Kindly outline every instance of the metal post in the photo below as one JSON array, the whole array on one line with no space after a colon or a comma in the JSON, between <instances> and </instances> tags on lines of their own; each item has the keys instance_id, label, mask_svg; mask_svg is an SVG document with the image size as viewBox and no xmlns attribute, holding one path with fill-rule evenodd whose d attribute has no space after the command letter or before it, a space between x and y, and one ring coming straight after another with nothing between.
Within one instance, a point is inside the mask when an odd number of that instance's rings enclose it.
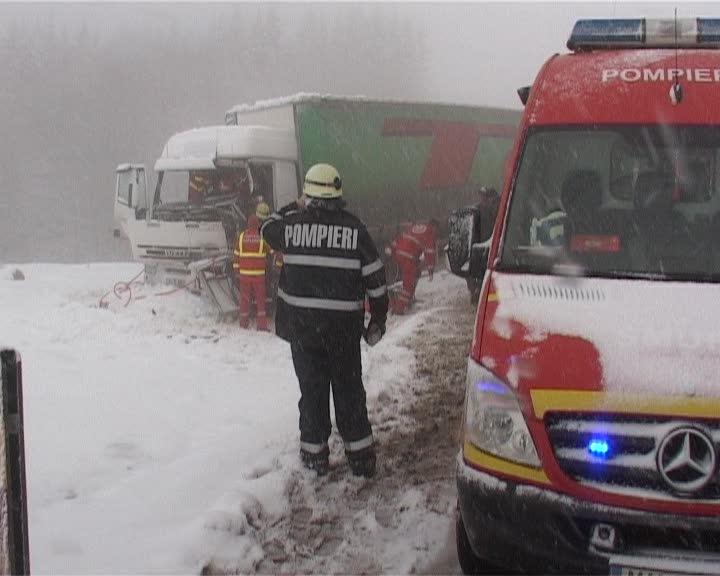
<instances>
[{"instance_id":1,"label":"metal post","mask_svg":"<svg viewBox=\"0 0 720 576\"><path fill-rule=\"evenodd\" d=\"M27 506L23 419L22 372L20 356L15 350L0 350L0 354L2 389L2 417L0 421L0 430L2 437L0 444L0 540L0 573L30 575L30 567Z\"/></svg>"}]
</instances>

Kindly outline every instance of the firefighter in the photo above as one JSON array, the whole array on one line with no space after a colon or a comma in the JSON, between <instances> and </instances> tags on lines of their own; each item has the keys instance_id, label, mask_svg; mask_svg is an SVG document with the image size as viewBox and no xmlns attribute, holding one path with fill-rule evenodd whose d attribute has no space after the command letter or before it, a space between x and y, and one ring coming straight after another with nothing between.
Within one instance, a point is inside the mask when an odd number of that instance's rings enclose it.
<instances>
[{"instance_id":1,"label":"firefighter","mask_svg":"<svg viewBox=\"0 0 720 576\"><path fill-rule=\"evenodd\" d=\"M239 234L235 251L235 259L234 263L240 294L239 319L240 327L245 329L249 328L250 314L250 299L254 299L256 310L256 326L258 330L268 331L268 320L266 310L266 270L269 250L268 245L262 238L259 231L261 217L270 212L266 204L262 210L260 205L255 214L248 219L248 228Z\"/></svg>"},{"instance_id":2,"label":"firefighter","mask_svg":"<svg viewBox=\"0 0 720 576\"><path fill-rule=\"evenodd\" d=\"M391 255L397 266L402 279L402 287L395 295L392 302L393 313L404 314L413 301L416 287L422 270L421 257L428 272L430 281L432 281L436 259L436 243L437 221L433 220L427 223L404 224L401 228L401 232L391 245Z\"/></svg>"},{"instance_id":3,"label":"firefighter","mask_svg":"<svg viewBox=\"0 0 720 576\"><path fill-rule=\"evenodd\" d=\"M276 333L290 342L293 361L300 388L300 456L304 466L322 475L328 473L329 463L328 439L331 433L330 390L333 398L337 426L343 441L351 472L357 476L371 477L375 474L376 457L371 425L368 419L362 375L360 341L363 336L370 346L376 344L385 332L388 299L384 266L363 222L344 209L342 182L337 170L329 164L316 164L307 171L301 199L272 214L262 228L262 235L275 250L283 252L283 265L278 294L276 317ZM369 298L370 320L364 329L364 302L366 294Z\"/></svg>"}]
</instances>

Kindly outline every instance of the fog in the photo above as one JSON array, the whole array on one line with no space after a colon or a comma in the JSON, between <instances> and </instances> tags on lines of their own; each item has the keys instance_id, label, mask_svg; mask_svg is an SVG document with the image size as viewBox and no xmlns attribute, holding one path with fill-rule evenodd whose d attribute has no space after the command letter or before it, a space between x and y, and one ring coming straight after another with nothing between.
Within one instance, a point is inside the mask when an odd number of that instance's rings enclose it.
<instances>
[{"instance_id":1,"label":"fog","mask_svg":"<svg viewBox=\"0 0 720 576\"><path fill-rule=\"evenodd\" d=\"M575 19L585 17L673 16L674 4L554 4L535 3L415 4L315 4L311 3L225 4L0 4L0 127L0 262L77 262L126 259L130 256L126 242L112 237L114 170L119 163L130 161L152 165L169 134L203 124L223 123L224 113L231 105L301 92L314 92L521 108L515 89L530 84L544 59L563 49ZM720 16L719 5L678 3L678 16Z\"/></svg>"}]
</instances>

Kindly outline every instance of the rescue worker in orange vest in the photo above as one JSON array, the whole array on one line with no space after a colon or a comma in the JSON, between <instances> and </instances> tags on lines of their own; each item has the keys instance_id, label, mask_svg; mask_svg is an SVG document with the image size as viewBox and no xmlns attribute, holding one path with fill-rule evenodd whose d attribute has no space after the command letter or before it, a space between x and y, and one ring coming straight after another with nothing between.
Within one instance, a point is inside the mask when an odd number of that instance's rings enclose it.
<instances>
[{"instance_id":1,"label":"rescue worker in orange vest","mask_svg":"<svg viewBox=\"0 0 720 576\"><path fill-rule=\"evenodd\" d=\"M235 267L240 294L239 321L241 328L248 328L250 319L250 304L251 296L254 300L256 309L256 326L258 330L268 331L268 321L266 309L266 272L269 250L269 245L259 236L260 220L266 218L269 213L269 207L262 202L256 209L256 214L248 218L248 228L239 234L235 251L235 261L233 265Z\"/></svg>"},{"instance_id":2,"label":"rescue worker in orange vest","mask_svg":"<svg viewBox=\"0 0 720 576\"><path fill-rule=\"evenodd\" d=\"M402 279L402 288L395 295L392 301L392 309L395 314L404 314L414 299L415 289L422 270L421 256L424 261L424 266L428 269L429 278L432 282L436 259L436 243L437 221L433 220L427 223L404 224L401 232L391 244L391 251L392 257L397 266Z\"/></svg>"}]
</instances>

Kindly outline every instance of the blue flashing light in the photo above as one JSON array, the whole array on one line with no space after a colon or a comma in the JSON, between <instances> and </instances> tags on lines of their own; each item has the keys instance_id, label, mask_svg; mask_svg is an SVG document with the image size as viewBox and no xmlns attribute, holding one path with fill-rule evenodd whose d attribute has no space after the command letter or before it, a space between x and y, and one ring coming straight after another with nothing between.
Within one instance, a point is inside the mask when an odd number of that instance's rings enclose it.
<instances>
[{"instance_id":1,"label":"blue flashing light","mask_svg":"<svg viewBox=\"0 0 720 576\"><path fill-rule=\"evenodd\" d=\"M610 446L607 440L602 439L592 438L588 444L588 450L592 455L604 458L610 454Z\"/></svg>"},{"instance_id":2,"label":"blue flashing light","mask_svg":"<svg viewBox=\"0 0 720 576\"><path fill-rule=\"evenodd\" d=\"M488 393L492 393L500 395L504 395L507 394L507 388L503 385L497 382L491 381L480 381L475 384L477 390L481 392Z\"/></svg>"},{"instance_id":3,"label":"blue flashing light","mask_svg":"<svg viewBox=\"0 0 720 576\"><path fill-rule=\"evenodd\" d=\"M613 44L641 44L645 38L645 19L592 19L590 20L577 20L566 46L571 50L584 46L593 46Z\"/></svg>"},{"instance_id":4,"label":"blue flashing light","mask_svg":"<svg viewBox=\"0 0 720 576\"><path fill-rule=\"evenodd\" d=\"M720 43L720 19L697 18L697 28L698 44L716 44Z\"/></svg>"},{"instance_id":5,"label":"blue flashing light","mask_svg":"<svg viewBox=\"0 0 720 576\"><path fill-rule=\"evenodd\" d=\"M585 19L577 21L566 46L573 51L585 49L648 48L720 48L720 18L681 18L676 19Z\"/></svg>"}]
</instances>

